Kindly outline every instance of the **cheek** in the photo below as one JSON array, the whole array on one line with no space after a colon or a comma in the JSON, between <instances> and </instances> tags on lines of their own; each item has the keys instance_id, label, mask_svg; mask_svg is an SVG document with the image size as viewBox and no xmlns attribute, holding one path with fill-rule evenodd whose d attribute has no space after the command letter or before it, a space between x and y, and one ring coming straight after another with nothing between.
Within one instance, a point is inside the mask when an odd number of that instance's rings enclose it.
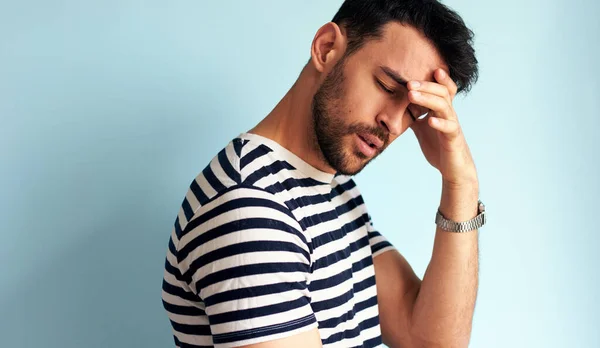
<instances>
[{"instance_id":1,"label":"cheek","mask_svg":"<svg viewBox=\"0 0 600 348\"><path fill-rule=\"evenodd\" d=\"M354 88L349 88L344 99L344 109L346 117L356 122L371 124L375 122L376 115L380 112L385 102L385 96L383 93L379 93L372 88L369 88L363 84L363 86Z\"/></svg>"}]
</instances>

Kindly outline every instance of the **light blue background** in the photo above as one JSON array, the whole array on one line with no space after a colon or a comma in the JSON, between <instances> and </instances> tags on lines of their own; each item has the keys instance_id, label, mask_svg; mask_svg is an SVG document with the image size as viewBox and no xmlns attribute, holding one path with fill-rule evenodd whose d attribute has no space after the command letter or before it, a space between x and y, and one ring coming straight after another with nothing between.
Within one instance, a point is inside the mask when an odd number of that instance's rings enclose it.
<instances>
[{"instance_id":1,"label":"light blue background","mask_svg":"<svg viewBox=\"0 0 600 348\"><path fill-rule=\"evenodd\" d=\"M160 301L162 268L171 226L189 182L231 138L255 125L287 91L308 58L310 42L319 26L332 18L342 1L96 1L1 1L0 5L0 347L173 347L170 327ZM479 170L482 200L487 204L490 222L481 232L480 286L471 347L600 347L599 229L598 225L600 94L599 2L591 0L476 1L456 0L445 2L459 11L475 32L482 76L470 95L454 102ZM408 132L357 178L377 226L398 248L422 277L430 257L434 233L432 219L440 197L439 175L424 160L412 132Z\"/></svg>"}]
</instances>

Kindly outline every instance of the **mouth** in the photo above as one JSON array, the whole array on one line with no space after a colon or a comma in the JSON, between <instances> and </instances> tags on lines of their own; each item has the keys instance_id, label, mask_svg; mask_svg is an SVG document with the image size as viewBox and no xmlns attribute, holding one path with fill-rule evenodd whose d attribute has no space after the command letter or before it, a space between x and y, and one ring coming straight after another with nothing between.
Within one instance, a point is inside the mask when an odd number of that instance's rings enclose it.
<instances>
[{"instance_id":1,"label":"mouth","mask_svg":"<svg viewBox=\"0 0 600 348\"><path fill-rule=\"evenodd\" d=\"M376 150L380 150L383 146L383 141L382 141L377 137L373 135L366 133L361 133L357 135L364 141L367 145Z\"/></svg>"},{"instance_id":2,"label":"mouth","mask_svg":"<svg viewBox=\"0 0 600 348\"><path fill-rule=\"evenodd\" d=\"M364 134L357 134L356 138L356 144L359 150L365 158L369 158L374 157L382 146L383 143L379 139L375 140L371 137Z\"/></svg>"}]
</instances>

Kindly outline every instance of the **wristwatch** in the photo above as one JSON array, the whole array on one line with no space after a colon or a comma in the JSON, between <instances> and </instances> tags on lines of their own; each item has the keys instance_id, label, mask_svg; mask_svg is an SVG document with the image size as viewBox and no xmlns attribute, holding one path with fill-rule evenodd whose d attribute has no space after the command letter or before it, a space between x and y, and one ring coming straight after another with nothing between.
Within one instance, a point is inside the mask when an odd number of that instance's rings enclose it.
<instances>
[{"instance_id":1,"label":"wristwatch","mask_svg":"<svg viewBox=\"0 0 600 348\"><path fill-rule=\"evenodd\" d=\"M485 211L485 207L483 203L479 199L478 204L478 215L472 219L464 222L456 222L448 219L443 216L439 209L436 214L435 223L443 230L449 232L459 232L459 233L472 231L477 229L483 226L486 222Z\"/></svg>"}]
</instances>

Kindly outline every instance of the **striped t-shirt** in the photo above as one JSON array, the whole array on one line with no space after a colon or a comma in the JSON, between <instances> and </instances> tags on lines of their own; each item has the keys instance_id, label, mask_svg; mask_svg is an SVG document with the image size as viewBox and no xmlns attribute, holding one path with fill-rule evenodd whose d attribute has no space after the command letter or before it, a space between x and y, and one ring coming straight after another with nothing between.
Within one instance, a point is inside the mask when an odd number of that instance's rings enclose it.
<instances>
[{"instance_id":1,"label":"striped t-shirt","mask_svg":"<svg viewBox=\"0 0 600 348\"><path fill-rule=\"evenodd\" d=\"M243 133L228 144L192 182L177 216L169 243L163 282L162 300L173 328L175 344L179 347L234 347L287 337L317 327L324 347L374 347L382 344L378 313L373 257L394 247L374 229L361 195L354 181L348 176L323 172L313 167L273 140L251 133Z\"/></svg>"}]
</instances>

